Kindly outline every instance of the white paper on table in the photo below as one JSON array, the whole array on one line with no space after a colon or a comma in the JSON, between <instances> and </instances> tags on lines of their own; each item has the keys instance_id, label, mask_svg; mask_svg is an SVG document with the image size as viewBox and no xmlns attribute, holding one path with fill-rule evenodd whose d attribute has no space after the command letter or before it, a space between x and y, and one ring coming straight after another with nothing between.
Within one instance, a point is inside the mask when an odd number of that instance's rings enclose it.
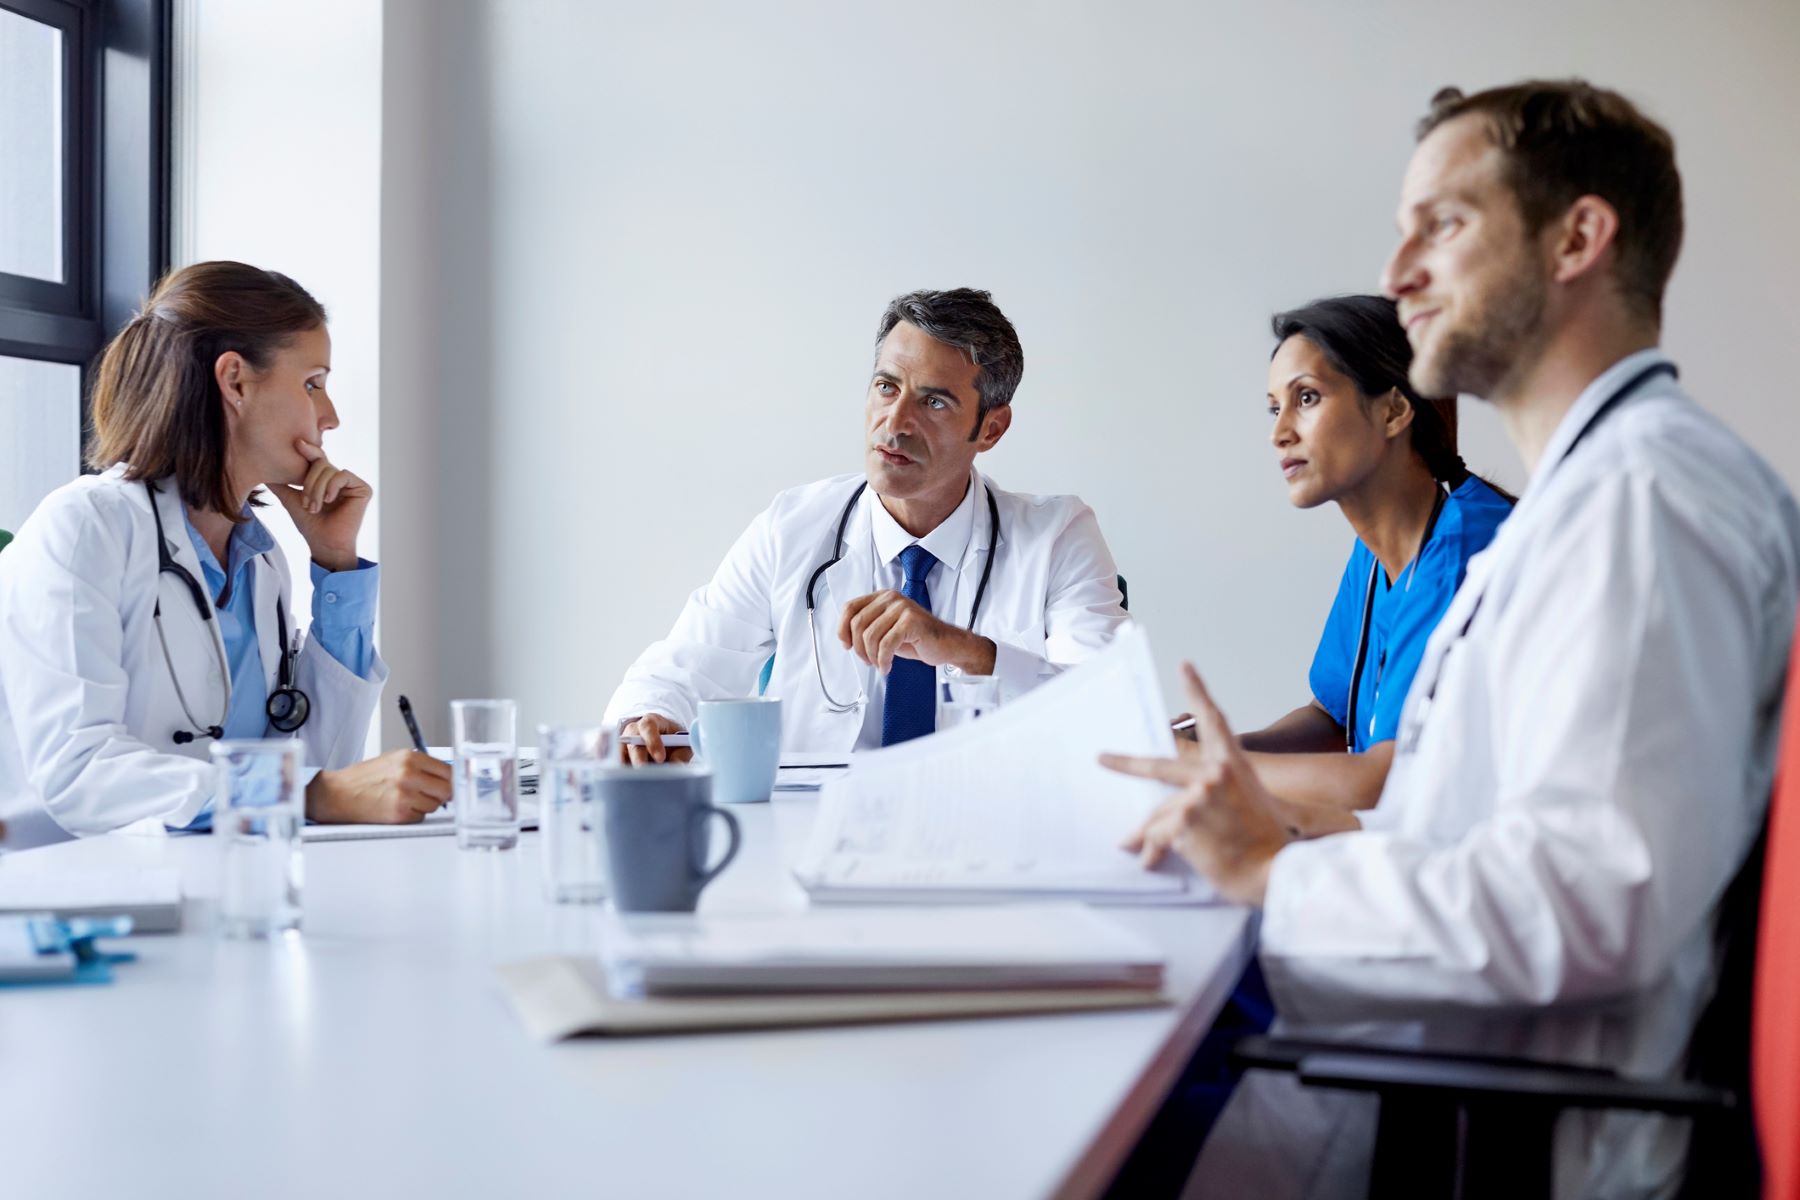
<instances>
[{"instance_id":1,"label":"white paper on table","mask_svg":"<svg viewBox=\"0 0 1800 1200\"><path fill-rule=\"evenodd\" d=\"M1088 892L1209 897L1212 891L1172 859L1170 869L1146 873L1120 845L1168 794L1164 785L1108 771L1097 762L1102 752L1171 757L1175 752L1146 633L1128 625L1103 652L977 721L903 744L857 755L855 770L825 786L810 842L795 875L811 890L947 889L1018 892Z\"/></svg>"}]
</instances>

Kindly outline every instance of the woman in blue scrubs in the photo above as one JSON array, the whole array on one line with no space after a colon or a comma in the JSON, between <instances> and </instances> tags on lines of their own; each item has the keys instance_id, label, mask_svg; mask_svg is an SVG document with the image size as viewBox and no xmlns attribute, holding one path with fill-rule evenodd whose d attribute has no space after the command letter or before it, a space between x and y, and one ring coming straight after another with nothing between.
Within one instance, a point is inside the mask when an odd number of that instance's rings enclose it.
<instances>
[{"instance_id":1,"label":"woman in blue scrubs","mask_svg":"<svg viewBox=\"0 0 1800 1200\"><path fill-rule=\"evenodd\" d=\"M1293 505L1307 509L1334 501L1357 534L1308 674L1311 700L1264 729L1241 737L1269 790L1292 805L1295 826L1315 834L1356 827L1355 811L1375 806L1385 780L1402 707L1427 640L1462 582L1469 558L1485 548L1511 508L1511 498L1468 470L1455 449L1454 402L1422 399L1410 384L1411 348L1392 301L1375 295L1328 298L1272 317L1276 346L1269 368L1268 393L1274 451Z\"/></svg>"},{"instance_id":2,"label":"woman in blue scrubs","mask_svg":"<svg viewBox=\"0 0 1800 1200\"><path fill-rule=\"evenodd\" d=\"M1311 665L1309 701L1270 726L1239 738L1264 784L1283 804L1285 819L1301 835L1320 836L1359 827L1358 811L1375 805L1388 772L1399 715L1425 644L1462 580L1468 560L1486 546L1511 507L1511 498L1469 472L1455 450L1454 403L1424 400L1408 381L1412 352L1392 301L1377 296L1346 296L1321 300L1271 318L1276 347L1270 361L1267 397L1275 455L1296 508L1336 502L1357 535ZM1257 961L1253 958L1158 1121L1176 1132L1140 1151L1130 1170L1154 1172L1157 1153L1190 1159L1242 1073L1229 1054L1241 1036L1266 1031L1275 1013Z\"/></svg>"}]
</instances>

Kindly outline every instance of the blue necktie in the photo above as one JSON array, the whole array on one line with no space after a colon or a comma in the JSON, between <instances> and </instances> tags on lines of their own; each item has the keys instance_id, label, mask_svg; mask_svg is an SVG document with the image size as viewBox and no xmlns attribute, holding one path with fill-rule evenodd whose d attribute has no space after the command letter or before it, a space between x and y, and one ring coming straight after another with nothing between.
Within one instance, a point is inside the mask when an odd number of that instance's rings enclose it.
<instances>
[{"instance_id":1,"label":"blue necktie","mask_svg":"<svg viewBox=\"0 0 1800 1200\"><path fill-rule=\"evenodd\" d=\"M932 733L935 728L935 668L917 660L896 656L887 677L882 723L882 746L895 744ZM931 603L926 577L938 560L921 545L913 544L901 552L899 560L903 573L902 594L930 613Z\"/></svg>"}]
</instances>

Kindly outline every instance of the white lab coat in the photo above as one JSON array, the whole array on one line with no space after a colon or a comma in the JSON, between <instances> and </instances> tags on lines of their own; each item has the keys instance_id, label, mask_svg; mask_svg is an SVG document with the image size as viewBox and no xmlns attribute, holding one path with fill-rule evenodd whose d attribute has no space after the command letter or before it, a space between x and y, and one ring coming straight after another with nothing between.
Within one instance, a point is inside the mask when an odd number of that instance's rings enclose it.
<instances>
[{"instance_id":1,"label":"white lab coat","mask_svg":"<svg viewBox=\"0 0 1800 1200\"><path fill-rule=\"evenodd\" d=\"M149 491L117 468L81 478L47 496L0 557L0 764L13 778L0 778L0 818L27 823L46 813L67 834L97 833L142 823L145 831L188 824L215 793L206 737L178 746L171 735L188 728L151 616L159 598L168 648L194 716L203 723L222 721L225 690L219 667L217 622L203 620L186 588L174 575L160 574ZM298 733L307 765L333 769L358 761L388 671L377 655L370 680L358 677L309 637L295 660L295 683L311 700L311 717ZM255 558L255 621L266 688L274 691L279 664L276 599L282 597L292 635L304 626L293 613L289 570L278 548ZM164 480L157 496L167 542L175 561L203 580L173 480Z\"/></svg>"},{"instance_id":2,"label":"white lab coat","mask_svg":"<svg viewBox=\"0 0 1800 1200\"><path fill-rule=\"evenodd\" d=\"M1553 438L1518 507L1469 573L1429 643L1409 696L1389 780L1363 831L1290 846L1275 858L1267 892L1260 951L1280 1015L1290 1029L1365 1022L1357 1036L1607 1066L1648 1078L1680 1075L1689 1036L1715 984L1713 929L1719 900L1758 833L1766 810L1800 576L1800 514L1776 473L1665 376L1652 381L1593 427L1566 462L1557 462L1609 390L1661 356L1650 350L1623 360L1585 390ZM1290 1078L1252 1073L1228 1107L1204 1152L1189 1194L1356 1196L1365 1184L1373 1116L1365 1100L1327 1091L1300 1093ZM1629 1114L1577 1113L1559 1125L1555 1179L1558 1196L1656 1196L1673 1186L1686 1145L1684 1124ZM1442 663L1435 699L1425 697Z\"/></svg>"},{"instance_id":3,"label":"white lab coat","mask_svg":"<svg viewBox=\"0 0 1800 1200\"><path fill-rule=\"evenodd\" d=\"M805 602L807 579L831 557L842 512L863 476L843 475L784 491L742 533L709 583L693 592L667 638L651 645L630 669L606 709L610 723L654 711L690 727L700 700L753 694L763 664L773 652L775 660L767 695L783 699L784 750L841 755L855 748L866 716L860 707L840 714L828 711L815 666ZM986 556L996 555L975 631L997 644L995 675L1001 679L1003 696L1015 696L1102 648L1129 617L1121 606L1113 560L1091 509L1076 497L1014 494L997 488L976 471L972 476L975 520L954 588L936 614L966 628ZM836 640L845 604L874 590L876 567L870 512L878 497L865 489L846 527L842 559L820 575L815 592L819 650L827 685L835 698L848 703L862 693L872 705L881 703L881 679ZM990 487L998 506L1000 537L994 549L985 494Z\"/></svg>"}]
</instances>

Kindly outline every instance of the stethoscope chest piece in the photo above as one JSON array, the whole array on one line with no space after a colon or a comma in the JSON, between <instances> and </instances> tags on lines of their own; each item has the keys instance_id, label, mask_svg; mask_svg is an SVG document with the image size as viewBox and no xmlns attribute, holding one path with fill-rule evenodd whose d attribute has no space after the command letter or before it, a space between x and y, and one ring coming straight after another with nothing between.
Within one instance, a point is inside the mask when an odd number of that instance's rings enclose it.
<instances>
[{"instance_id":1,"label":"stethoscope chest piece","mask_svg":"<svg viewBox=\"0 0 1800 1200\"><path fill-rule=\"evenodd\" d=\"M266 705L266 716L271 727L282 733L296 732L304 725L310 714L310 701L306 693L295 687L278 687L268 698Z\"/></svg>"}]
</instances>

